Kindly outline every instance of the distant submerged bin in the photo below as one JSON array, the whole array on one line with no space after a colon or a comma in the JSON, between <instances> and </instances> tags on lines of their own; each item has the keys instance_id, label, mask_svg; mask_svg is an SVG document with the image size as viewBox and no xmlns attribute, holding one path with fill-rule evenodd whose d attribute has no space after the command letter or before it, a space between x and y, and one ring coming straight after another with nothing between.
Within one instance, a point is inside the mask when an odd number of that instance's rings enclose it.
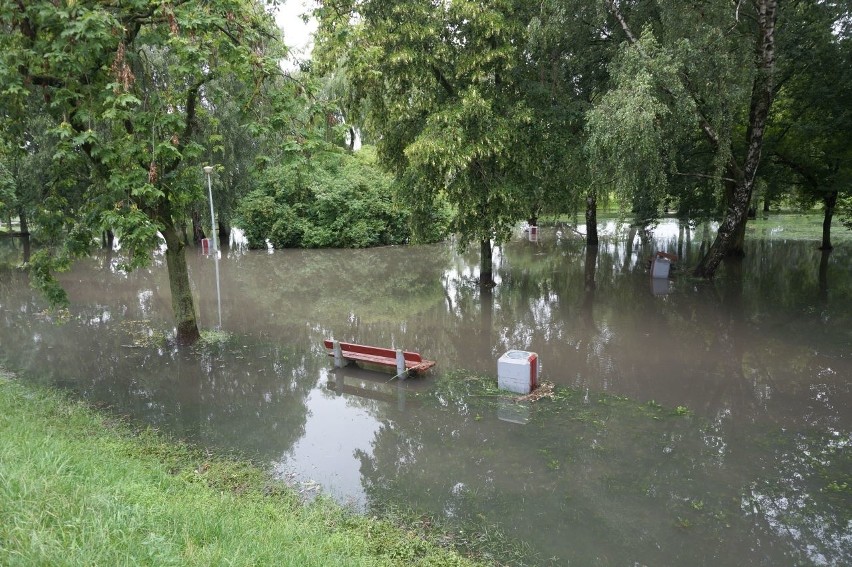
<instances>
[{"instance_id":1,"label":"distant submerged bin","mask_svg":"<svg viewBox=\"0 0 852 567\"><path fill-rule=\"evenodd\" d=\"M530 225L528 229L528 237L529 241L533 242L537 242L538 240L538 227L534 225Z\"/></svg>"},{"instance_id":2,"label":"distant submerged bin","mask_svg":"<svg viewBox=\"0 0 852 567\"><path fill-rule=\"evenodd\" d=\"M667 278L650 278L651 285L650 286L652 295L656 296L660 296L665 295L671 292L671 281Z\"/></svg>"},{"instance_id":3,"label":"distant submerged bin","mask_svg":"<svg viewBox=\"0 0 852 567\"><path fill-rule=\"evenodd\" d=\"M658 253L652 260L651 269L651 278L668 278L672 261L670 258Z\"/></svg>"},{"instance_id":4,"label":"distant submerged bin","mask_svg":"<svg viewBox=\"0 0 852 567\"><path fill-rule=\"evenodd\" d=\"M671 263L668 259L657 257L655 257L652 262L652 278L668 278L670 270Z\"/></svg>"},{"instance_id":5,"label":"distant submerged bin","mask_svg":"<svg viewBox=\"0 0 852 567\"><path fill-rule=\"evenodd\" d=\"M539 362L538 355L532 352L516 350L509 350L498 359L498 388L520 394L528 394L538 386Z\"/></svg>"}]
</instances>

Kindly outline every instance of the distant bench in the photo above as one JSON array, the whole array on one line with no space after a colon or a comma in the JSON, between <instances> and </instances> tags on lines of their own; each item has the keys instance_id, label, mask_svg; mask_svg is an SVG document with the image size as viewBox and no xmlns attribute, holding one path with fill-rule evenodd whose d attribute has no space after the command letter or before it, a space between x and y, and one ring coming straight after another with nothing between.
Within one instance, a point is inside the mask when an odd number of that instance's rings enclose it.
<instances>
[{"instance_id":1,"label":"distant bench","mask_svg":"<svg viewBox=\"0 0 852 567\"><path fill-rule=\"evenodd\" d=\"M336 341L328 339L323 341L329 355L335 358L335 367L342 367L351 361L389 367L397 369L397 375L408 373L419 373L424 372L436 364L436 361L424 360L419 353L357 344Z\"/></svg>"}]
</instances>

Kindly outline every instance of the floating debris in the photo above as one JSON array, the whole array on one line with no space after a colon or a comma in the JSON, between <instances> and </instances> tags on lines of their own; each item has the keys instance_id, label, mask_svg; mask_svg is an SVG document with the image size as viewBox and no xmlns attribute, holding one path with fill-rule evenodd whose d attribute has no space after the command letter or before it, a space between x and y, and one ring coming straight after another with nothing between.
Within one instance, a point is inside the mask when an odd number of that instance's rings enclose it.
<instances>
[{"instance_id":1,"label":"floating debris","mask_svg":"<svg viewBox=\"0 0 852 567\"><path fill-rule=\"evenodd\" d=\"M555 399L554 384L551 382L543 382L540 386L528 394L514 398L516 402L524 401L533 402L539 401L541 399L546 398Z\"/></svg>"},{"instance_id":2,"label":"floating debris","mask_svg":"<svg viewBox=\"0 0 852 567\"><path fill-rule=\"evenodd\" d=\"M71 319L70 311L66 308L60 308L56 309L46 309L39 312L35 313L35 318L48 323L57 324L61 324L67 322Z\"/></svg>"},{"instance_id":3,"label":"floating debris","mask_svg":"<svg viewBox=\"0 0 852 567\"><path fill-rule=\"evenodd\" d=\"M322 487L318 482L311 480L297 482L300 487L299 494L305 495L311 493L317 493L321 491Z\"/></svg>"},{"instance_id":4,"label":"floating debris","mask_svg":"<svg viewBox=\"0 0 852 567\"><path fill-rule=\"evenodd\" d=\"M131 344L121 344L125 348L151 348L160 346L166 342L166 336L164 332L155 328L151 320L125 320L120 323L121 330L127 334L131 340Z\"/></svg>"}]
</instances>

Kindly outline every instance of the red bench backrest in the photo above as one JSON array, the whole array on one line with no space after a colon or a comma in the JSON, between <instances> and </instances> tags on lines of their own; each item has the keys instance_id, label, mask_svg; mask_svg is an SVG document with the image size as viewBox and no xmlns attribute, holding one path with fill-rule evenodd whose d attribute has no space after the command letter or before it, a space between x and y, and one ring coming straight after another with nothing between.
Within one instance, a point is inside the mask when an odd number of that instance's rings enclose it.
<instances>
[{"instance_id":1,"label":"red bench backrest","mask_svg":"<svg viewBox=\"0 0 852 567\"><path fill-rule=\"evenodd\" d=\"M341 349L345 355L347 352L364 354L392 358L396 358L396 350L392 349L356 344L352 343L340 342ZM404 350L403 355L405 360L419 363L423 361L420 354ZM324 344L327 349L333 350L333 342L330 340L324 340Z\"/></svg>"}]
</instances>

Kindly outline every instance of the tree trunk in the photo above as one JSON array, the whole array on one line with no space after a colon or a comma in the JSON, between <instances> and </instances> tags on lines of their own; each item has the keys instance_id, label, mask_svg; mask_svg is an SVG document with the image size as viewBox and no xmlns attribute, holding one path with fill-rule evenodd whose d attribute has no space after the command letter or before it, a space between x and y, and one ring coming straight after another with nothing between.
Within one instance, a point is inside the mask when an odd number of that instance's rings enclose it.
<instances>
[{"instance_id":1,"label":"tree trunk","mask_svg":"<svg viewBox=\"0 0 852 567\"><path fill-rule=\"evenodd\" d=\"M829 288L828 277L828 272L829 258L831 253L831 249L823 249L821 253L821 257L818 276L819 288L818 297L823 305L827 304L828 300L828 292Z\"/></svg>"},{"instance_id":2,"label":"tree trunk","mask_svg":"<svg viewBox=\"0 0 852 567\"><path fill-rule=\"evenodd\" d=\"M636 226L631 226L629 229L627 238L625 244L625 250L623 263L621 268L623 273L625 273L629 270L630 266L630 262L633 256L633 244L637 231Z\"/></svg>"},{"instance_id":3,"label":"tree trunk","mask_svg":"<svg viewBox=\"0 0 852 567\"><path fill-rule=\"evenodd\" d=\"M586 210L585 215L587 236L586 241L587 246L597 246L599 242L598 237L596 214L596 191L592 190L587 194L586 201Z\"/></svg>"},{"instance_id":4,"label":"tree trunk","mask_svg":"<svg viewBox=\"0 0 852 567\"><path fill-rule=\"evenodd\" d=\"M182 219L180 222L176 223L176 230L182 243L187 244L190 242L187 232L187 223L185 219Z\"/></svg>"},{"instance_id":5,"label":"tree trunk","mask_svg":"<svg viewBox=\"0 0 852 567\"><path fill-rule=\"evenodd\" d=\"M731 245L727 253L728 257L745 257L745 239L746 227L748 216L748 207L746 210L746 218L736 226Z\"/></svg>"},{"instance_id":6,"label":"tree trunk","mask_svg":"<svg viewBox=\"0 0 852 567\"><path fill-rule=\"evenodd\" d=\"M173 310L177 328L176 341L181 345L189 345L195 343L200 337L191 290L184 246L175 227L169 222L162 232L167 244L166 255Z\"/></svg>"},{"instance_id":7,"label":"tree trunk","mask_svg":"<svg viewBox=\"0 0 852 567\"><path fill-rule=\"evenodd\" d=\"M23 245L23 264L29 264L31 257L31 243L29 237L23 239L22 243Z\"/></svg>"},{"instance_id":8,"label":"tree trunk","mask_svg":"<svg viewBox=\"0 0 852 567\"><path fill-rule=\"evenodd\" d=\"M29 236L28 223L26 213L22 207L20 207L18 212L19 218L19 225L20 235L25 237Z\"/></svg>"},{"instance_id":9,"label":"tree trunk","mask_svg":"<svg viewBox=\"0 0 852 567\"><path fill-rule=\"evenodd\" d=\"M745 206L746 210L746 214L742 221L736 225L730 245L725 257L737 257L741 258L745 256L745 239L746 225L750 216L751 194L750 192L748 201ZM733 203L736 198L736 189L737 183L729 183L730 186L728 203Z\"/></svg>"},{"instance_id":10,"label":"tree trunk","mask_svg":"<svg viewBox=\"0 0 852 567\"><path fill-rule=\"evenodd\" d=\"M732 202L728 206L724 219L720 225L715 239L699 263L694 272L696 276L711 279L715 274L716 270L725 257L738 255L735 250L744 233L753 181L743 179L737 186Z\"/></svg>"},{"instance_id":11,"label":"tree trunk","mask_svg":"<svg viewBox=\"0 0 852 567\"><path fill-rule=\"evenodd\" d=\"M115 236L112 230L108 229L102 232L102 248L108 250L113 250Z\"/></svg>"},{"instance_id":12,"label":"tree trunk","mask_svg":"<svg viewBox=\"0 0 852 567\"><path fill-rule=\"evenodd\" d=\"M582 305L581 316L582 320L589 325L590 328L594 326L593 310L595 297L596 283L596 272L598 253L598 247L594 246L587 246L586 249L584 271L584 293Z\"/></svg>"},{"instance_id":13,"label":"tree trunk","mask_svg":"<svg viewBox=\"0 0 852 567\"><path fill-rule=\"evenodd\" d=\"M596 287L596 268L598 252L598 248L591 246L587 246L586 249L584 269L584 288L585 292L593 292Z\"/></svg>"},{"instance_id":14,"label":"tree trunk","mask_svg":"<svg viewBox=\"0 0 852 567\"><path fill-rule=\"evenodd\" d=\"M348 151L353 153L355 149L356 133L355 128L349 125L348 131L349 129Z\"/></svg>"},{"instance_id":15,"label":"tree trunk","mask_svg":"<svg viewBox=\"0 0 852 567\"><path fill-rule=\"evenodd\" d=\"M479 352L484 354L492 352L493 340L493 318L494 304L493 289L490 287L481 287L480 294L480 342Z\"/></svg>"},{"instance_id":16,"label":"tree trunk","mask_svg":"<svg viewBox=\"0 0 852 567\"><path fill-rule=\"evenodd\" d=\"M225 248L229 245L230 241L230 237L231 229L230 225L222 220L221 218L217 218L218 230L218 243L221 248Z\"/></svg>"},{"instance_id":17,"label":"tree trunk","mask_svg":"<svg viewBox=\"0 0 852 567\"><path fill-rule=\"evenodd\" d=\"M838 195L836 190L829 193L824 196L824 217L822 231L822 243L819 249L825 251L833 249L830 237L831 231L831 225L834 213Z\"/></svg>"},{"instance_id":18,"label":"tree trunk","mask_svg":"<svg viewBox=\"0 0 852 567\"><path fill-rule=\"evenodd\" d=\"M493 276L493 271L492 248L490 239L483 239L480 243L480 250L481 254L480 263L480 274L479 283L481 287L493 287L495 284Z\"/></svg>"},{"instance_id":19,"label":"tree trunk","mask_svg":"<svg viewBox=\"0 0 852 567\"><path fill-rule=\"evenodd\" d=\"M202 226L200 214L196 209L191 212L191 218L193 234L193 242L198 245L204 237L204 232Z\"/></svg>"},{"instance_id":20,"label":"tree trunk","mask_svg":"<svg viewBox=\"0 0 852 567\"><path fill-rule=\"evenodd\" d=\"M742 174L735 177L737 184L723 220L720 226L715 240L696 268L695 275L706 278L712 278L723 258L738 250L738 241L743 237L756 175L761 157L762 144L769 112L773 99L775 51L774 35L777 12L777 0L758 0L756 4L758 20L757 71L752 88L747 136L747 151Z\"/></svg>"}]
</instances>

